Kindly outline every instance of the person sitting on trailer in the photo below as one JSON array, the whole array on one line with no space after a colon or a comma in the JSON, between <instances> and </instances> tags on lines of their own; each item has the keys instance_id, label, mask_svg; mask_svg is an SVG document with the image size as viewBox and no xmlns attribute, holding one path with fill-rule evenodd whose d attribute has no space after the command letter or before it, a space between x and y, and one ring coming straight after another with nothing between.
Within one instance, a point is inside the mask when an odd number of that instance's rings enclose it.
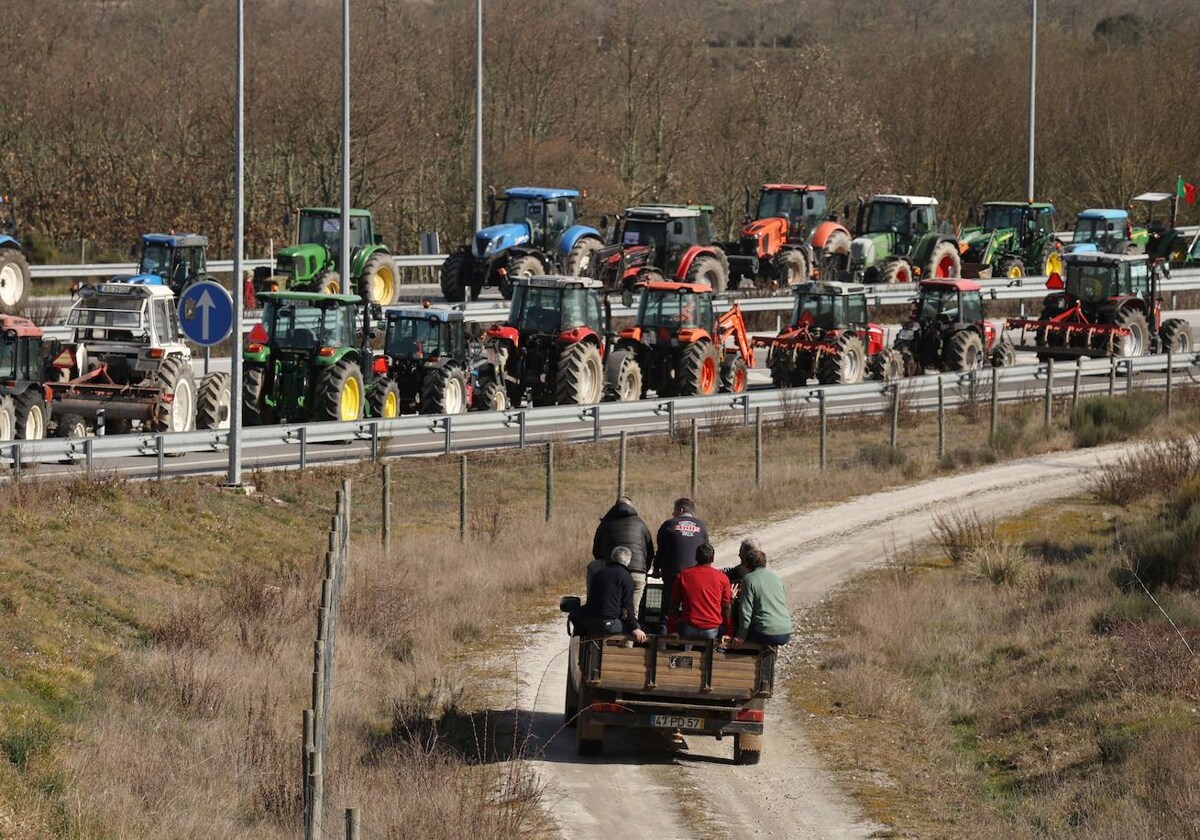
<instances>
[{"instance_id":1,"label":"person sitting on trailer","mask_svg":"<svg viewBox=\"0 0 1200 840\"><path fill-rule=\"evenodd\" d=\"M592 574L588 588L586 602L580 609L578 622L572 619L587 635L609 635L623 633L632 633L637 641L643 642L648 638L637 622L634 598L634 581L628 569L633 555L626 546L613 547L606 564Z\"/></svg>"},{"instance_id":2,"label":"person sitting on trailer","mask_svg":"<svg viewBox=\"0 0 1200 840\"><path fill-rule=\"evenodd\" d=\"M715 548L706 541L698 547L696 554L696 565L681 571L676 578L670 600L670 611L681 638L715 640L724 629L730 629L732 595L730 582L727 575L713 567Z\"/></svg>"},{"instance_id":3,"label":"person sitting on trailer","mask_svg":"<svg viewBox=\"0 0 1200 840\"><path fill-rule=\"evenodd\" d=\"M750 556L751 569L742 579L735 617L735 631L729 645L736 650L748 641L769 645L783 645L789 643L792 624L782 582L777 575L768 569L766 555L762 550L753 550Z\"/></svg>"}]
</instances>

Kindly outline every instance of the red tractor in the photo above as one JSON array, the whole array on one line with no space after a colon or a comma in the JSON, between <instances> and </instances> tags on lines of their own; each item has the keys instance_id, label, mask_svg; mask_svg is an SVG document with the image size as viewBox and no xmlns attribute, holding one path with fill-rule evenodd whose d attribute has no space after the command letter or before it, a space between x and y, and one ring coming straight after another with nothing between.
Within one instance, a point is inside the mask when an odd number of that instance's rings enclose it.
<instances>
[{"instance_id":1,"label":"red tractor","mask_svg":"<svg viewBox=\"0 0 1200 840\"><path fill-rule=\"evenodd\" d=\"M725 244L730 266L729 287L736 288L744 278L758 285L768 284L795 286L823 273L847 269L852 236L846 228L828 216L826 187L821 185L763 184L760 189L757 207L752 215L750 206L751 196L750 187L746 189L744 224L739 241Z\"/></svg>"},{"instance_id":2,"label":"red tractor","mask_svg":"<svg viewBox=\"0 0 1200 840\"><path fill-rule=\"evenodd\" d=\"M795 304L790 325L773 338L755 338L755 345L769 348L768 363L774 387L804 386L814 377L821 385L858 383L869 373L881 378L892 379L904 375L898 358L886 350L886 334L883 327L869 322L865 286L836 282L809 282L795 287Z\"/></svg>"},{"instance_id":3,"label":"red tractor","mask_svg":"<svg viewBox=\"0 0 1200 840\"><path fill-rule=\"evenodd\" d=\"M46 436L50 416L49 396L44 384L43 331L30 320L19 316L0 315L0 441L41 439Z\"/></svg>"},{"instance_id":4,"label":"red tractor","mask_svg":"<svg viewBox=\"0 0 1200 840\"><path fill-rule=\"evenodd\" d=\"M903 325L886 357L881 356L881 368L885 370L900 367L906 375L918 375L928 371L966 371L982 369L988 359L994 367L1015 365L1015 348L985 317L980 283L972 280L956 279L921 280L918 297L913 303L909 318Z\"/></svg>"},{"instance_id":5,"label":"red tractor","mask_svg":"<svg viewBox=\"0 0 1200 840\"><path fill-rule=\"evenodd\" d=\"M630 289L642 283L660 281L670 278L682 282L706 284L716 291L725 290L729 277L729 262L724 250L713 240L711 228L711 209L705 206L647 205L628 209L610 234L610 243L598 252L595 272L608 289Z\"/></svg>"},{"instance_id":6,"label":"red tractor","mask_svg":"<svg viewBox=\"0 0 1200 840\"><path fill-rule=\"evenodd\" d=\"M747 335L741 311L737 304L718 317L714 311L712 287L706 284L653 281L642 284L636 324L621 331L606 366L606 385L610 398L622 400L639 399L649 390L663 396L713 395L720 389L739 394L747 388L748 369L754 366L754 352Z\"/></svg>"}]
</instances>

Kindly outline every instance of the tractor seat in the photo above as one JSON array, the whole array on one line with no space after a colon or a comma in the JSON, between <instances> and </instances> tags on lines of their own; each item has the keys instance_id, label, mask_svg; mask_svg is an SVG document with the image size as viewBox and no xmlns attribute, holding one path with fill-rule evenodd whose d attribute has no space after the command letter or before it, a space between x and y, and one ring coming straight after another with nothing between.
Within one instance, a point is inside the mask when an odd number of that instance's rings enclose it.
<instances>
[{"instance_id":1,"label":"tractor seat","mask_svg":"<svg viewBox=\"0 0 1200 840\"><path fill-rule=\"evenodd\" d=\"M404 358L413 358L417 356L420 351L418 342L412 338L406 338L397 342L395 350L397 356Z\"/></svg>"},{"instance_id":2,"label":"tractor seat","mask_svg":"<svg viewBox=\"0 0 1200 840\"><path fill-rule=\"evenodd\" d=\"M558 317L555 311L550 309L542 308L536 308L530 310L527 322L528 330L538 332L551 332L556 330Z\"/></svg>"},{"instance_id":3,"label":"tractor seat","mask_svg":"<svg viewBox=\"0 0 1200 840\"><path fill-rule=\"evenodd\" d=\"M289 344L294 347L314 345L315 340L314 335L311 330L303 328L291 330Z\"/></svg>"}]
</instances>

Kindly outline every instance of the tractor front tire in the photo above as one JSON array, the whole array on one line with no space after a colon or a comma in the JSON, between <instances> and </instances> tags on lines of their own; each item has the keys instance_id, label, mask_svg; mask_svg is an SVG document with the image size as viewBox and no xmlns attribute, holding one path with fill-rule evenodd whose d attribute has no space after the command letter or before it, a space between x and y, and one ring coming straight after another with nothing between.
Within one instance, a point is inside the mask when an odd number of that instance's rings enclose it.
<instances>
[{"instance_id":1,"label":"tractor front tire","mask_svg":"<svg viewBox=\"0 0 1200 840\"><path fill-rule=\"evenodd\" d=\"M635 401L643 396L643 375L635 351L628 349L621 349L612 353L606 365L605 399L612 401Z\"/></svg>"},{"instance_id":2,"label":"tractor front tire","mask_svg":"<svg viewBox=\"0 0 1200 840\"><path fill-rule=\"evenodd\" d=\"M722 390L730 393L739 394L745 392L748 384L748 368L744 359L738 356L722 368Z\"/></svg>"},{"instance_id":3,"label":"tractor front tire","mask_svg":"<svg viewBox=\"0 0 1200 840\"><path fill-rule=\"evenodd\" d=\"M906 375L906 365L903 353L893 348L885 348L873 360L871 366L871 374L873 379L889 382L897 381Z\"/></svg>"},{"instance_id":4,"label":"tractor front tire","mask_svg":"<svg viewBox=\"0 0 1200 840\"><path fill-rule=\"evenodd\" d=\"M45 438L48 424L48 408L40 388L30 388L14 399L15 418L16 422L15 431L15 438L22 440L39 440Z\"/></svg>"},{"instance_id":5,"label":"tractor front tire","mask_svg":"<svg viewBox=\"0 0 1200 840\"><path fill-rule=\"evenodd\" d=\"M779 253L774 261L775 274L781 286L793 286L806 282L809 278L809 268L804 253L794 248L790 248Z\"/></svg>"},{"instance_id":6,"label":"tractor front tire","mask_svg":"<svg viewBox=\"0 0 1200 840\"><path fill-rule=\"evenodd\" d=\"M442 367L427 371L422 382L420 405L420 414L451 415L464 413L468 410L466 377L463 371L455 365L449 364Z\"/></svg>"},{"instance_id":7,"label":"tractor front tire","mask_svg":"<svg viewBox=\"0 0 1200 840\"><path fill-rule=\"evenodd\" d=\"M1011 367L1016 365L1017 360L1016 349L1012 342L1006 339L998 341L991 355L991 363L992 367Z\"/></svg>"},{"instance_id":8,"label":"tractor front tire","mask_svg":"<svg viewBox=\"0 0 1200 840\"><path fill-rule=\"evenodd\" d=\"M72 413L66 415L56 422L55 436L60 438L77 439L81 439L87 437L88 432L86 422L82 415Z\"/></svg>"},{"instance_id":9,"label":"tractor front tire","mask_svg":"<svg viewBox=\"0 0 1200 840\"><path fill-rule=\"evenodd\" d=\"M31 283L31 275L29 265L23 254L15 248L0 248L0 312L12 312L21 309L25 304L29 294Z\"/></svg>"},{"instance_id":10,"label":"tractor front tire","mask_svg":"<svg viewBox=\"0 0 1200 840\"><path fill-rule=\"evenodd\" d=\"M1176 355L1191 354L1193 346L1193 340L1192 331L1189 323L1183 319L1173 318L1163 323L1160 332L1160 343L1162 352Z\"/></svg>"},{"instance_id":11,"label":"tractor front tire","mask_svg":"<svg viewBox=\"0 0 1200 840\"><path fill-rule=\"evenodd\" d=\"M555 386L555 399L557 405L586 405L600 402L604 391L604 370L599 349L595 344L588 342L577 342L561 352L558 362Z\"/></svg>"},{"instance_id":12,"label":"tractor front tire","mask_svg":"<svg viewBox=\"0 0 1200 840\"><path fill-rule=\"evenodd\" d=\"M450 254L443 263L440 270L440 285L445 299L453 304L465 301L468 288L474 288L471 284L474 268L472 255L464 251L458 251ZM478 297L473 294L473 299Z\"/></svg>"},{"instance_id":13,"label":"tractor front tire","mask_svg":"<svg viewBox=\"0 0 1200 840\"><path fill-rule=\"evenodd\" d=\"M274 423L274 418L265 401L265 381L266 373L263 365L247 365L244 371L242 394L242 425L251 426L268 425Z\"/></svg>"},{"instance_id":14,"label":"tractor front tire","mask_svg":"<svg viewBox=\"0 0 1200 840\"><path fill-rule=\"evenodd\" d=\"M539 275L544 273L545 269L542 263L537 257L530 255L524 255L509 260L506 270L506 274L500 282L500 289L502 297L506 300L511 300L513 293L513 285L518 278Z\"/></svg>"},{"instance_id":15,"label":"tractor front tire","mask_svg":"<svg viewBox=\"0 0 1200 840\"><path fill-rule=\"evenodd\" d=\"M313 419L319 421L353 421L362 419L364 386L362 373L358 364L348 357L324 369L318 374L313 394Z\"/></svg>"},{"instance_id":16,"label":"tractor front tire","mask_svg":"<svg viewBox=\"0 0 1200 840\"><path fill-rule=\"evenodd\" d=\"M1127 328L1131 333L1120 340L1116 355L1123 357L1132 357L1144 355L1148 351L1149 327L1145 315L1136 309L1126 308L1117 313L1115 320L1116 325Z\"/></svg>"},{"instance_id":17,"label":"tractor front tire","mask_svg":"<svg viewBox=\"0 0 1200 840\"><path fill-rule=\"evenodd\" d=\"M480 389L476 407L481 410L496 411L503 411L509 409L509 399L507 391L501 383L491 380Z\"/></svg>"},{"instance_id":18,"label":"tractor front tire","mask_svg":"<svg viewBox=\"0 0 1200 840\"><path fill-rule=\"evenodd\" d=\"M577 242L570 250L566 256L563 264L565 273L570 276L593 277L598 273L596 255L601 247L600 241L591 237L585 237Z\"/></svg>"},{"instance_id":19,"label":"tractor front tire","mask_svg":"<svg viewBox=\"0 0 1200 840\"><path fill-rule=\"evenodd\" d=\"M909 264L903 260L893 260L886 263L878 272L878 282L886 284L911 283L913 280L912 270Z\"/></svg>"},{"instance_id":20,"label":"tractor front tire","mask_svg":"<svg viewBox=\"0 0 1200 840\"><path fill-rule=\"evenodd\" d=\"M945 350L944 361L946 371L969 371L983 369L984 349L982 340L979 334L971 329L963 329L952 336Z\"/></svg>"},{"instance_id":21,"label":"tractor front tire","mask_svg":"<svg viewBox=\"0 0 1200 840\"><path fill-rule=\"evenodd\" d=\"M935 279L956 278L961 276L961 258L957 248L950 242L941 242L934 246L930 253L930 257L923 276L926 279Z\"/></svg>"},{"instance_id":22,"label":"tractor front tire","mask_svg":"<svg viewBox=\"0 0 1200 840\"><path fill-rule=\"evenodd\" d=\"M395 303L399 293L399 286L395 263L391 255L379 250L366 261L358 283L358 294L367 302L381 306L389 306Z\"/></svg>"},{"instance_id":23,"label":"tractor front tire","mask_svg":"<svg viewBox=\"0 0 1200 840\"><path fill-rule=\"evenodd\" d=\"M719 258L711 254L701 254L694 259L688 269L686 276L687 282L707 284L716 292L724 292L728 278L728 271Z\"/></svg>"},{"instance_id":24,"label":"tractor front tire","mask_svg":"<svg viewBox=\"0 0 1200 840\"><path fill-rule=\"evenodd\" d=\"M827 237L821 252L820 259L821 278L835 281L841 279L842 274L848 272L851 238L845 230L834 230Z\"/></svg>"},{"instance_id":25,"label":"tractor front tire","mask_svg":"<svg viewBox=\"0 0 1200 840\"><path fill-rule=\"evenodd\" d=\"M1062 277L1064 273L1064 264L1061 250L1055 247L1054 242L1048 242L1043 247L1038 255L1037 268L1041 274L1048 277L1052 274L1057 273Z\"/></svg>"},{"instance_id":26,"label":"tractor front tire","mask_svg":"<svg viewBox=\"0 0 1200 840\"><path fill-rule=\"evenodd\" d=\"M217 371L204 376L197 391L196 410L196 428L206 430L230 428L231 384L230 373Z\"/></svg>"},{"instance_id":27,"label":"tractor front tire","mask_svg":"<svg viewBox=\"0 0 1200 840\"><path fill-rule=\"evenodd\" d=\"M11 396L4 396L0 398L0 442L7 442L14 440L16 429L16 425L15 408Z\"/></svg>"},{"instance_id":28,"label":"tractor front tire","mask_svg":"<svg viewBox=\"0 0 1200 840\"><path fill-rule=\"evenodd\" d=\"M339 272L331 271L327 271L317 276L312 282L309 287L310 291L320 294L333 295L341 293L341 282Z\"/></svg>"},{"instance_id":29,"label":"tractor front tire","mask_svg":"<svg viewBox=\"0 0 1200 840\"><path fill-rule=\"evenodd\" d=\"M377 380L369 391L367 400L370 417L389 420L400 415L400 394L396 383L390 378L384 377Z\"/></svg>"},{"instance_id":30,"label":"tractor front tire","mask_svg":"<svg viewBox=\"0 0 1200 840\"><path fill-rule=\"evenodd\" d=\"M167 405L167 410L152 422L152 430L156 432L181 432L190 431L195 428L196 414L196 389L190 363L181 355L171 355L164 360L154 375L152 384L156 385L173 397Z\"/></svg>"},{"instance_id":31,"label":"tractor front tire","mask_svg":"<svg viewBox=\"0 0 1200 840\"><path fill-rule=\"evenodd\" d=\"M863 381L865 362L865 350L860 339L856 335L844 334L838 337L836 344L837 352L824 355L821 359L818 380L822 385L841 384L854 384Z\"/></svg>"},{"instance_id":32,"label":"tractor front tire","mask_svg":"<svg viewBox=\"0 0 1200 840\"><path fill-rule=\"evenodd\" d=\"M698 341L689 345L683 353L678 374L676 379L677 393L681 396L691 396L696 395L709 396L716 393L719 385L719 366L716 348L710 341Z\"/></svg>"},{"instance_id":33,"label":"tractor front tire","mask_svg":"<svg viewBox=\"0 0 1200 840\"><path fill-rule=\"evenodd\" d=\"M1026 276L1026 272L1024 263L1020 258L1010 257L999 261L997 268L997 275L1002 278L1015 279L1021 278Z\"/></svg>"}]
</instances>

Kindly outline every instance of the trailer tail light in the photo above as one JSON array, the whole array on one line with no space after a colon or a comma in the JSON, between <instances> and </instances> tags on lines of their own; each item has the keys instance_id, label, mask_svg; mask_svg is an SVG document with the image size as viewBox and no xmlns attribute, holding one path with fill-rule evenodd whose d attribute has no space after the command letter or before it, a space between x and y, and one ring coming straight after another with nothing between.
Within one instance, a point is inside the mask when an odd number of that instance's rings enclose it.
<instances>
[{"instance_id":1,"label":"trailer tail light","mask_svg":"<svg viewBox=\"0 0 1200 840\"><path fill-rule=\"evenodd\" d=\"M764 722L764 711L760 710L744 709L738 712L735 719L742 722Z\"/></svg>"},{"instance_id":2,"label":"trailer tail light","mask_svg":"<svg viewBox=\"0 0 1200 840\"><path fill-rule=\"evenodd\" d=\"M335 348L331 347L321 347L318 351L317 355L324 358L328 358L332 357L335 353Z\"/></svg>"},{"instance_id":3,"label":"trailer tail light","mask_svg":"<svg viewBox=\"0 0 1200 840\"><path fill-rule=\"evenodd\" d=\"M388 359L384 356L376 356L372 366L373 373L377 375L384 375L388 373Z\"/></svg>"},{"instance_id":4,"label":"trailer tail light","mask_svg":"<svg viewBox=\"0 0 1200 840\"><path fill-rule=\"evenodd\" d=\"M616 703L595 703L590 706L590 711L597 713L612 713L617 714L628 713L629 710Z\"/></svg>"},{"instance_id":5,"label":"trailer tail light","mask_svg":"<svg viewBox=\"0 0 1200 840\"><path fill-rule=\"evenodd\" d=\"M152 359L159 359L163 358L165 354L165 350L162 348L152 348L149 352L149 357Z\"/></svg>"},{"instance_id":6,"label":"trailer tail light","mask_svg":"<svg viewBox=\"0 0 1200 840\"><path fill-rule=\"evenodd\" d=\"M249 342L260 345L259 349L269 341L269 337L265 327L262 323L256 323L248 335Z\"/></svg>"}]
</instances>

